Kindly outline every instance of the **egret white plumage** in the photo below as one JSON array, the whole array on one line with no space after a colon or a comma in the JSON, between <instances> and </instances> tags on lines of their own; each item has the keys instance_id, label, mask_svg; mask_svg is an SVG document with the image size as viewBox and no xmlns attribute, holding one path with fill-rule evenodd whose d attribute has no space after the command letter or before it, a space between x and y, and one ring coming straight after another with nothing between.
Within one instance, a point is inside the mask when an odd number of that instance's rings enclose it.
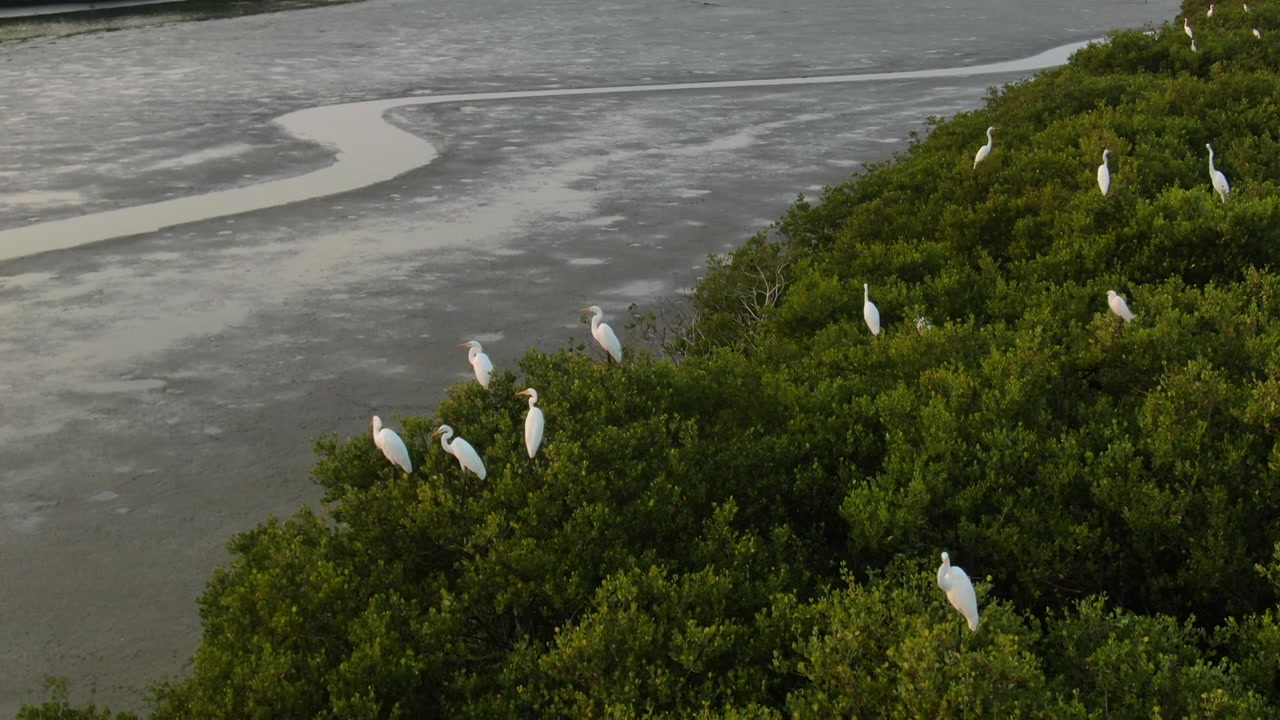
<instances>
[{"instance_id":1,"label":"egret white plumage","mask_svg":"<svg viewBox=\"0 0 1280 720\"><path fill-rule=\"evenodd\" d=\"M383 427L380 417L375 415L372 419L372 430L374 443L389 461L400 467L407 473L412 473L412 465L406 444L394 431Z\"/></svg>"},{"instance_id":2,"label":"egret white plumage","mask_svg":"<svg viewBox=\"0 0 1280 720\"><path fill-rule=\"evenodd\" d=\"M878 336L881 331L879 311L875 304L869 300L869 285L864 283L864 308L863 306L864 319L872 334Z\"/></svg>"},{"instance_id":3,"label":"egret white plumage","mask_svg":"<svg viewBox=\"0 0 1280 720\"><path fill-rule=\"evenodd\" d=\"M1246 13L1250 12L1249 7L1247 3L1243 3L1243 8L1245 13Z\"/></svg>"},{"instance_id":4,"label":"egret white plumage","mask_svg":"<svg viewBox=\"0 0 1280 720\"><path fill-rule=\"evenodd\" d=\"M1106 196L1109 190L1110 182L1110 176L1108 162L1109 149L1104 149L1102 163L1097 170L1097 181L1102 194Z\"/></svg>"},{"instance_id":5,"label":"egret white plumage","mask_svg":"<svg viewBox=\"0 0 1280 720\"><path fill-rule=\"evenodd\" d=\"M608 354L614 361L622 362L622 347L616 335L610 326L603 322L603 312L599 306L591 306L580 310L580 312L589 312L594 313L591 323L591 332L596 341Z\"/></svg>"},{"instance_id":6,"label":"egret white plumage","mask_svg":"<svg viewBox=\"0 0 1280 720\"><path fill-rule=\"evenodd\" d=\"M974 168L990 154L993 146L993 140L992 133L995 128L994 126L987 128L986 134L988 142L977 151L974 162Z\"/></svg>"},{"instance_id":7,"label":"egret white plumage","mask_svg":"<svg viewBox=\"0 0 1280 720\"><path fill-rule=\"evenodd\" d=\"M456 458L463 470L472 472L482 480L486 479L487 471L479 455L470 443L459 436L451 442L448 441L455 435L453 429L448 425L442 425L433 432L433 436L440 435L440 443L442 448Z\"/></svg>"},{"instance_id":8,"label":"egret white plumage","mask_svg":"<svg viewBox=\"0 0 1280 720\"><path fill-rule=\"evenodd\" d=\"M483 351L482 344L474 340L458 344L458 347L469 347L468 360L472 367L477 380L484 388L488 387L493 368L490 358Z\"/></svg>"},{"instance_id":9,"label":"egret white plumage","mask_svg":"<svg viewBox=\"0 0 1280 720\"><path fill-rule=\"evenodd\" d=\"M1253 28L1252 33L1255 37L1256 38L1260 40L1262 36L1260 30L1257 28Z\"/></svg>"},{"instance_id":10,"label":"egret white plumage","mask_svg":"<svg viewBox=\"0 0 1280 720\"><path fill-rule=\"evenodd\" d=\"M1113 313L1121 318L1127 323L1132 322L1135 316L1129 308L1125 299L1113 290L1109 290L1107 294L1109 307Z\"/></svg>"},{"instance_id":11,"label":"egret white plumage","mask_svg":"<svg viewBox=\"0 0 1280 720\"><path fill-rule=\"evenodd\" d=\"M1227 197L1230 191L1230 187L1226 176L1215 167L1214 162L1214 152L1210 144L1206 143L1206 147L1209 153L1209 173L1214 191L1218 194L1224 204L1227 200Z\"/></svg>"},{"instance_id":12,"label":"egret white plumage","mask_svg":"<svg viewBox=\"0 0 1280 720\"><path fill-rule=\"evenodd\" d=\"M916 319L915 324L918 334L923 335L933 328L929 320L922 316L921 316Z\"/></svg>"},{"instance_id":13,"label":"egret white plumage","mask_svg":"<svg viewBox=\"0 0 1280 720\"><path fill-rule=\"evenodd\" d=\"M979 613L976 596L971 580L962 568L951 566L948 552L942 552L941 557L942 562L937 573L937 584L944 592L951 605L965 618L971 631L977 631L979 623Z\"/></svg>"},{"instance_id":14,"label":"egret white plumage","mask_svg":"<svg viewBox=\"0 0 1280 720\"><path fill-rule=\"evenodd\" d=\"M1213 17L1215 10L1215 4L1210 4L1205 17Z\"/></svg>"},{"instance_id":15,"label":"egret white plumage","mask_svg":"<svg viewBox=\"0 0 1280 720\"><path fill-rule=\"evenodd\" d=\"M1193 40L1194 40L1194 37L1192 29L1189 25L1189 18L1184 16L1184 31L1187 36ZM1194 49L1194 41L1193 43L1193 51Z\"/></svg>"},{"instance_id":16,"label":"egret white plumage","mask_svg":"<svg viewBox=\"0 0 1280 720\"><path fill-rule=\"evenodd\" d=\"M516 394L528 397L528 411L525 421L524 436L527 453L531 459L536 455L543 438L545 420L543 411L535 406L538 400L537 390L529 388Z\"/></svg>"}]
</instances>

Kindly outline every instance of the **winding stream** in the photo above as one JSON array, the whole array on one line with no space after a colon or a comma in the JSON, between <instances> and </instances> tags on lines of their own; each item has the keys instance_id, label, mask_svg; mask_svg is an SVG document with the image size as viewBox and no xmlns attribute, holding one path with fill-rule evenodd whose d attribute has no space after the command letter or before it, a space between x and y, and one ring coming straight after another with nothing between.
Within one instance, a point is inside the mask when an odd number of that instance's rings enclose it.
<instances>
[{"instance_id":1,"label":"winding stream","mask_svg":"<svg viewBox=\"0 0 1280 720\"><path fill-rule=\"evenodd\" d=\"M1095 40L1063 45L1023 59L973 66L911 71L786 78L614 86L401 97L310 108L280 116L273 121L295 138L323 144L336 150L333 165L291 178L46 222L0 231L0 261L75 247L106 240L152 232L180 224L237 214L351 191L385 181L430 163L438 154L431 142L395 127L382 118L387 111L400 107L555 97L816 85L975 76L984 74L1025 73L1064 64L1072 54Z\"/></svg>"}]
</instances>

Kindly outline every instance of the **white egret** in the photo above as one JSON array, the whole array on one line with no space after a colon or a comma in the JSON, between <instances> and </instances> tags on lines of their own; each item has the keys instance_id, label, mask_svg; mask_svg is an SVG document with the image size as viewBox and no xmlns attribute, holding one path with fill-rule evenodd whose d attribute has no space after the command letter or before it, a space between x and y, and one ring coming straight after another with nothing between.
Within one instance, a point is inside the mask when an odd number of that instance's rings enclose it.
<instances>
[{"instance_id":1,"label":"white egret","mask_svg":"<svg viewBox=\"0 0 1280 720\"><path fill-rule=\"evenodd\" d=\"M987 128L986 134L988 142L977 151L974 162L974 168L990 154L993 146L993 140L992 133L995 128L994 126Z\"/></svg>"},{"instance_id":2,"label":"white egret","mask_svg":"<svg viewBox=\"0 0 1280 720\"><path fill-rule=\"evenodd\" d=\"M1247 3L1243 3L1243 8L1245 13L1249 13L1249 7Z\"/></svg>"},{"instance_id":3,"label":"white egret","mask_svg":"<svg viewBox=\"0 0 1280 720\"><path fill-rule=\"evenodd\" d=\"M603 312L599 306L591 306L580 310L580 312L589 312L594 313L591 323L591 331L594 338L613 360L618 362L622 362L622 347L616 335L610 326L603 322Z\"/></svg>"},{"instance_id":4,"label":"white egret","mask_svg":"<svg viewBox=\"0 0 1280 720\"><path fill-rule=\"evenodd\" d=\"M1109 307L1113 313L1121 318L1127 323L1132 322L1135 316L1129 308L1124 298L1118 294L1113 290L1109 290L1107 293Z\"/></svg>"},{"instance_id":5,"label":"white egret","mask_svg":"<svg viewBox=\"0 0 1280 720\"><path fill-rule=\"evenodd\" d=\"M1214 191L1218 194L1224 204L1227 200L1227 197L1230 191L1230 187L1226 176L1214 167L1214 152L1210 144L1206 143L1206 147L1209 153L1209 173Z\"/></svg>"},{"instance_id":6,"label":"white egret","mask_svg":"<svg viewBox=\"0 0 1280 720\"><path fill-rule=\"evenodd\" d=\"M923 335L932 329L932 326L929 320L922 316L921 316L916 319L915 324L918 334Z\"/></svg>"},{"instance_id":7,"label":"white egret","mask_svg":"<svg viewBox=\"0 0 1280 720\"><path fill-rule=\"evenodd\" d=\"M1260 40L1262 36L1260 31L1257 27L1252 30L1252 33L1255 37L1256 38Z\"/></svg>"},{"instance_id":8,"label":"white egret","mask_svg":"<svg viewBox=\"0 0 1280 720\"><path fill-rule=\"evenodd\" d=\"M869 285L864 283L864 305L863 309L864 319L866 323L873 335L878 336L881 331L879 311L875 304L869 300Z\"/></svg>"},{"instance_id":9,"label":"white egret","mask_svg":"<svg viewBox=\"0 0 1280 720\"><path fill-rule=\"evenodd\" d=\"M1194 40L1194 37L1192 29L1189 25L1189 17L1184 17L1184 31L1187 36L1193 40ZM1194 43L1193 48L1194 50Z\"/></svg>"},{"instance_id":10,"label":"white egret","mask_svg":"<svg viewBox=\"0 0 1280 720\"><path fill-rule=\"evenodd\" d=\"M1197 50L1196 44L1194 39L1192 39L1190 45L1190 49L1192 52L1196 52Z\"/></svg>"},{"instance_id":11,"label":"white egret","mask_svg":"<svg viewBox=\"0 0 1280 720\"><path fill-rule=\"evenodd\" d=\"M375 415L372 419L372 431L375 444L389 461L400 467L407 473L412 473L412 464L406 444L394 431L383 427L380 417Z\"/></svg>"},{"instance_id":12,"label":"white egret","mask_svg":"<svg viewBox=\"0 0 1280 720\"><path fill-rule=\"evenodd\" d=\"M937 584L944 592L951 605L965 618L971 631L976 632L979 624L979 613L975 591L970 579L963 569L951 566L948 552L942 552L941 557L942 562L937 573Z\"/></svg>"},{"instance_id":13,"label":"white egret","mask_svg":"<svg viewBox=\"0 0 1280 720\"><path fill-rule=\"evenodd\" d=\"M1109 149L1104 149L1103 156L1103 161L1097 170L1097 182L1102 194L1106 196L1109 190L1110 182L1110 176L1108 162Z\"/></svg>"},{"instance_id":14,"label":"white egret","mask_svg":"<svg viewBox=\"0 0 1280 720\"><path fill-rule=\"evenodd\" d=\"M524 434L525 444L528 455L531 459L536 455L543 438L545 422L543 411L535 406L538 400L537 390L529 388L516 394L528 397L528 412L526 416Z\"/></svg>"},{"instance_id":15,"label":"white egret","mask_svg":"<svg viewBox=\"0 0 1280 720\"><path fill-rule=\"evenodd\" d=\"M454 437L454 430L448 425L442 425L433 432L433 436L440 435L440 444L445 451L455 456L464 471L470 471L476 475L482 480L486 479L487 471L479 455L469 442L459 436L450 443L449 439Z\"/></svg>"},{"instance_id":16,"label":"white egret","mask_svg":"<svg viewBox=\"0 0 1280 720\"><path fill-rule=\"evenodd\" d=\"M1210 4L1205 17L1213 17L1215 10L1215 4Z\"/></svg>"},{"instance_id":17,"label":"white egret","mask_svg":"<svg viewBox=\"0 0 1280 720\"><path fill-rule=\"evenodd\" d=\"M468 361L472 366L476 379L483 387L488 388L493 366L488 356L483 351L481 343L474 340L458 344L458 347L468 347Z\"/></svg>"}]
</instances>

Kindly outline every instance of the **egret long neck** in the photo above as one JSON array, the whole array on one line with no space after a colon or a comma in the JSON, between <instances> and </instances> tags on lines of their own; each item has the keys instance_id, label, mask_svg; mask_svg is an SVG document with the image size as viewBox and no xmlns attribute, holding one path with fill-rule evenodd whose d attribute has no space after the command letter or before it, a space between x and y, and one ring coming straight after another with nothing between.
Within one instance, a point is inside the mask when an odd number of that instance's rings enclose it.
<instances>
[{"instance_id":1,"label":"egret long neck","mask_svg":"<svg viewBox=\"0 0 1280 720\"><path fill-rule=\"evenodd\" d=\"M1214 165L1214 152L1211 147L1208 148L1209 154L1209 165L1211 172L1215 171L1216 169Z\"/></svg>"}]
</instances>

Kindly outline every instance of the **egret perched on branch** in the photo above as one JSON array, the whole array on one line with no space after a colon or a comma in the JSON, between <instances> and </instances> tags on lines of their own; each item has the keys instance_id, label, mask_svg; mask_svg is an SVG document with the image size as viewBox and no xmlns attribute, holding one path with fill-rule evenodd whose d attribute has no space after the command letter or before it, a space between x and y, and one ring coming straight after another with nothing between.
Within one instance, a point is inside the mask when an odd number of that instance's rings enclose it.
<instances>
[{"instance_id":1,"label":"egret perched on branch","mask_svg":"<svg viewBox=\"0 0 1280 720\"><path fill-rule=\"evenodd\" d=\"M535 406L538 400L537 391L532 388L517 392L517 395L528 396L528 412L526 416L524 434L525 444L528 455L531 459L536 455L543 438L545 421L543 411Z\"/></svg>"},{"instance_id":2,"label":"egret perched on branch","mask_svg":"<svg viewBox=\"0 0 1280 720\"><path fill-rule=\"evenodd\" d=\"M1215 10L1215 4L1210 4L1205 17L1213 17Z\"/></svg>"},{"instance_id":3,"label":"egret perched on branch","mask_svg":"<svg viewBox=\"0 0 1280 720\"><path fill-rule=\"evenodd\" d=\"M925 333L932 329L932 325L928 319L920 315L916 320L915 324L918 334L923 336Z\"/></svg>"},{"instance_id":4,"label":"egret perched on branch","mask_svg":"<svg viewBox=\"0 0 1280 720\"><path fill-rule=\"evenodd\" d=\"M1109 168L1107 162L1108 161L1109 149L1104 149L1103 156L1103 161L1097 170L1097 181L1102 194L1106 196L1109 190L1110 182L1110 177Z\"/></svg>"},{"instance_id":5,"label":"egret perched on branch","mask_svg":"<svg viewBox=\"0 0 1280 720\"><path fill-rule=\"evenodd\" d=\"M1196 44L1194 39L1192 39L1190 45L1190 49L1192 52L1196 52L1197 50Z\"/></svg>"},{"instance_id":6,"label":"egret perched on branch","mask_svg":"<svg viewBox=\"0 0 1280 720\"><path fill-rule=\"evenodd\" d=\"M400 467L407 473L412 473L412 465L406 444L394 431L383 427L380 417L375 415L372 419L372 430L374 443L389 461Z\"/></svg>"},{"instance_id":7,"label":"egret perched on branch","mask_svg":"<svg viewBox=\"0 0 1280 720\"><path fill-rule=\"evenodd\" d=\"M483 387L488 388L493 366L488 356L483 351L481 343L474 340L458 344L458 347L469 347L468 360L472 367L477 380Z\"/></svg>"},{"instance_id":8,"label":"egret perched on branch","mask_svg":"<svg viewBox=\"0 0 1280 720\"><path fill-rule=\"evenodd\" d=\"M872 334L878 336L881 331L879 312L877 307L869 299L869 285L864 283L864 305L863 309L864 319Z\"/></svg>"},{"instance_id":9,"label":"egret perched on branch","mask_svg":"<svg viewBox=\"0 0 1280 720\"><path fill-rule=\"evenodd\" d=\"M976 596L972 583L963 569L951 566L948 552L942 552L941 557L942 562L937 573L937 584L944 592L951 605L965 618L971 631L976 632L979 624L979 614Z\"/></svg>"},{"instance_id":10,"label":"egret perched on branch","mask_svg":"<svg viewBox=\"0 0 1280 720\"><path fill-rule=\"evenodd\" d=\"M594 313L591 323L591 332L596 341L608 354L614 361L622 362L622 347L616 335L610 326L603 322L603 312L599 306L591 306L580 310L580 312L589 312Z\"/></svg>"},{"instance_id":11,"label":"egret perched on branch","mask_svg":"<svg viewBox=\"0 0 1280 720\"><path fill-rule=\"evenodd\" d=\"M1249 13L1249 7L1247 3L1243 3L1243 8L1245 13Z\"/></svg>"},{"instance_id":12,"label":"egret perched on branch","mask_svg":"<svg viewBox=\"0 0 1280 720\"><path fill-rule=\"evenodd\" d=\"M1252 33L1255 37L1256 38L1260 40L1262 36L1260 30L1257 28L1253 28Z\"/></svg>"},{"instance_id":13,"label":"egret perched on branch","mask_svg":"<svg viewBox=\"0 0 1280 720\"><path fill-rule=\"evenodd\" d=\"M1214 163L1214 152L1210 144L1205 144L1209 152L1209 172L1214 191L1219 195L1223 203L1227 202L1227 197L1230 191L1230 187L1226 176L1215 168Z\"/></svg>"},{"instance_id":14,"label":"egret perched on branch","mask_svg":"<svg viewBox=\"0 0 1280 720\"><path fill-rule=\"evenodd\" d=\"M992 131L997 128L993 126L987 129L986 134L988 142L977 151L974 162L974 168L990 154L993 146L993 142Z\"/></svg>"},{"instance_id":15,"label":"egret perched on branch","mask_svg":"<svg viewBox=\"0 0 1280 720\"><path fill-rule=\"evenodd\" d=\"M1112 312L1124 320L1126 324L1133 321L1135 316L1128 307L1125 299L1113 290L1107 291L1108 304Z\"/></svg>"},{"instance_id":16,"label":"egret perched on branch","mask_svg":"<svg viewBox=\"0 0 1280 720\"><path fill-rule=\"evenodd\" d=\"M470 471L476 475L482 480L486 479L487 472L481 458L471 444L459 436L450 443L449 439L454 437L454 430L448 425L442 425L433 432L433 436L440 435L440 444L445 451L455 456L464 471Z\"/></svg>"},{"instance_id":17,"label":"egret perched on branch","mask_svg":"<svg viewBox=\"0 0 1280 720\"><path fill-rule=\"evenodd\" d=\"M1184 31L1187 36L1193 40L1194 40L1194 37L1192 29L1189 25L1189 17L1184 17ZM1193 48L1194 50L1194 43Z\"/></svg>"}]
</instances>

